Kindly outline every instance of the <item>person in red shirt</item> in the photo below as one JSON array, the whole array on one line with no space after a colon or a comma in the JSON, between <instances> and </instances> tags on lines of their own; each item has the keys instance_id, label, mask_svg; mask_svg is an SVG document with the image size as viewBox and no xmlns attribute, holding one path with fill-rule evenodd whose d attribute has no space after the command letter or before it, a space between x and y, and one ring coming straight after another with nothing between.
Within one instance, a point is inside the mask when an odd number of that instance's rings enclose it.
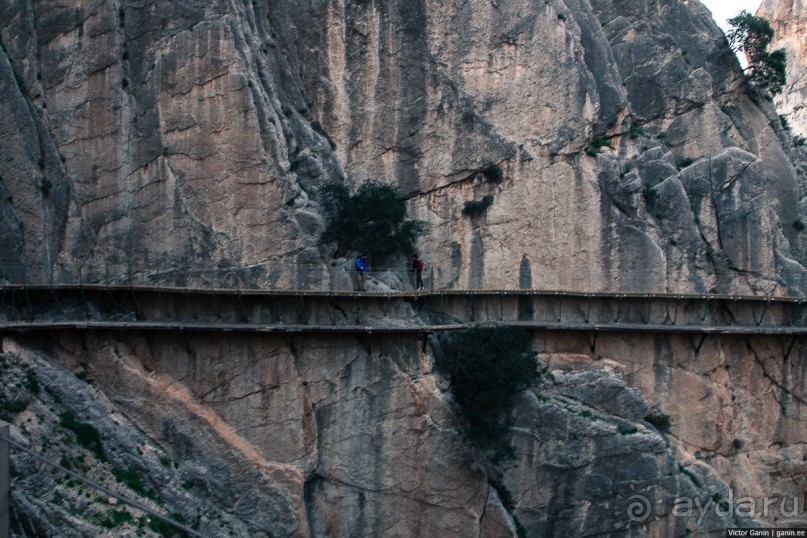
<instances>
[{"instance_id":1,"label":"person in red shirt","mask_svg":"<svg viewBox=\"0 0 807 538\"><path fill-rule=\"evenodd\" d=\"M424 264L422 260L418 258L417 254L412 256L412 269L416 276L416 290L422 290L423 288L422 272L424 267Z\"/></svg>"}]
</instances>

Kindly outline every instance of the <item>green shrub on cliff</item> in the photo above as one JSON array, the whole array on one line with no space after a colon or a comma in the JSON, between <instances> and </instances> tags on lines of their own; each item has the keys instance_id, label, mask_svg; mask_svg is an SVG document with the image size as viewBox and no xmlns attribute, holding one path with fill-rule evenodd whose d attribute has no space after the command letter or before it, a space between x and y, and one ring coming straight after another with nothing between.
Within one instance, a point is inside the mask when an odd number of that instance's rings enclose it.
<instances>
[{"instance_id":1,"label":"green shrub on cliff","mask_svg":"<svg viewBox=\"0 0 807 538\"><path fill-rule=\"evenodd\" d=\"M355 193L351 193L345 185L333 183L323 186L319 191L320 200L328 213L329 221L321 239L323 243L335 242L341 251L356 251L364 253L374 262L395 254L407 254L413 251L418 238L426 232L425 223L407 219L405 204L394 186L369 179L361 185Z\"/></svg>"},{"instance_id":2,"label":"green shrub on cliff","mask_svg":"<svg viewBox=\"0 0 807 538\"><path fill-rule=\"evenodd\" d=\"M670 433L671 429L672 423L670 416L658 410L653 410L649 415L645 417L645 421L646 421L652 425L657 429L662 432L666 433Z\"/></svg>"},{"instance_id":3,"label":"green shrub on cliff","mask_svg":"<svg viewBox=\"0 0 807 538\"><path fill-rule=\"evenodd\" d=\"M502 182L503 178L503 172L501 168L498 164L490 163L481 169L481 173L482 173L486 180L497 184Z\"/></svg>"},{"instance_id":4,"label":"green shrub on cliff","mask_svg":"<svg viewBox=\"0 0 807 538\"><path fill-rule=\"evenodd\" d=\"M540 375L536 357L528 334L523 330L512 328L475 327L453 336L446 358L446 368L451 378L451 392L465 422L465 434L471 443L490 456L491 461L495 464L513 457L513 449L507 440L508 422L506 416L521 391L539 380Z\"/></svg>"},{"instance_id":5,"label":"green shrub on cliff","mask_svg":"<svg viewBox=\"0 0 807 538\"><path fill-rule=\"evenodd\" d=\"M65 428L73 431L79 444L83 447L95 453L98 458L104 460L104 455L100 433L93 425L78 420L72 411L66 411L60 414L60 425Z\"/></svg>"},{"instance_id":6,"label":"green shrub on cliff","mask_svg":"<svg viewBox=\"0 0 807 538\"><path fill-rule=\"evenodd\" d=\"M764 18L755 16L743 10L740 14L728 21L732 28L726 36L733 51L745 53L748 63L747 70L751 70L751 79L762 88L766 88L774 95L781 92L786 82L786 54L784 48L769 52L768 47L774 36L774 32L768 20Z\"/></svg>"}]
</instances>

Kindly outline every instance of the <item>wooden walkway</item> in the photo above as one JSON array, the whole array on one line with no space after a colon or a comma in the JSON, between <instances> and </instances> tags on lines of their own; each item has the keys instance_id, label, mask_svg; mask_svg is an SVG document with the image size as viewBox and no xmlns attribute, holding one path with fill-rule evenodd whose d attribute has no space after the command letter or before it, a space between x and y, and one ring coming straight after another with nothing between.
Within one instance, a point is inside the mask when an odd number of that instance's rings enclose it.
<instances>
[{"instance_id":1,"label":"wooden walkway","mask_svg":"<svg viewBox=\"0 0 807 538\"><path fill-rule=\"evenodd\" d=\"M785 326L777 327L750 325L694 325L646 323L573 323L533 321L492 321L431 325L324 325L190 322L128 321L46 321L20 321L0 322L0 332L77 331L156 331L179 332L228 332L292 334L297 333L342 334L424 334L464 330L475 326L492 327L516 327L534 331L674 333L724 335L807 335L807 326Z\"/></svg>"},{"instance_id":2,"label":"wooden walkway","mask_svg":"<svg viewBox=\"0 0 807 538\"><path fill-rule=\"evenodd\" d=\"M131 331L352 334L423 334L461 330L478 325L519 327L532 331L617 332L803 336L807 333L805 298L701 294L588 293L538 290L464 290L361 292L342 290L203 289L175 287L84 285L63 285L46 286L0 285L0 332L83 331ZM414 311L431 315L402 317L389 313L403 302ZM447 320L420 324L419 319Z\"/></svg>"}]
</instances>

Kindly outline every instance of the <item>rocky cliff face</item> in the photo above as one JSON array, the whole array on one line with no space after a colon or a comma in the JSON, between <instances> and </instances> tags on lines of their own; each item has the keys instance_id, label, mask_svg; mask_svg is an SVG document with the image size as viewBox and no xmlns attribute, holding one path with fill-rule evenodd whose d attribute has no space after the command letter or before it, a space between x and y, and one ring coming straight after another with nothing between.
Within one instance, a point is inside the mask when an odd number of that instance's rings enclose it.
<instances>
[{"instance_id":1,"label":"rocky cliff face","mask_svg":"<svg viewBox=\"0 0 807 538\"><path fill-rule=\"evenodd\" d=\"M769 20L775 32L774 40L771 45L772 49L785 48L787 55L787 82L782 94L776 97L775 102L778 110L786 116L793 133L799 136L807 136L807 112L805 105L807 101L807 45L807 9L801 0L763 0L756 14Z\"/></svg>"},{"instance_id":2,"label":"rocky cliff face","mask_svg":"<svg viewBox=\"0 0 807 538\"><path fill-rule=\"evenodd\" d=\"M332 251L317 244L323 217L311 194L324 182L384 177L408 196L411 212L432 226L421 247L440 287L518 287L521 264L532 270L534 287L767 292L800 288L804 258L798 222L802 180L787 155L790 146L769 105L748 90L720 32L700 4L672 1L630 4L604 1L422 3L392 2L215 3L202 7L191 2L119 4L85 1L69 8L20 0L3 4L2 11L2 160L5 272L19 280L24 266L29 279L175 281L194 270L197 281L225 282L229 271L250 285L294 285L296 268L323 265ZM483 215L462 215L464 204L488 195L494 199ZM490 181L480 171L491 164L502 169L502 181Z\"/></svg>"},{"instance_id":3,"label":"rocky cliff face","mask_svg":"<svg viewBox=\"0 0 807 538\"><path fill-rule=\"evenodd\" d=\"M769 20L775 32L772 48L785 48L787 56L787 82L781 94L777 95L774 101L782 123L789 128L795 148L793 152L801 174L805 174L805 137L807 137L807 112L804 107L807 100L807 79L804 74L807 70L807 49L805 35L807 31L807 12L803 3L799 0L765 0L761 4L757 14ZM801 213L806 209L802 198Z\"/></svg>"},{"instance_id":4,"label":"rocky cliff face","mask_svg":"<svg viewBox=\"0 0 807 538\"><path fill-rule=\"evenodd\" d=\"M468 3L447 7L440 5L319 4L316 18L328 20L328 35L293 18L306 43L316 42L303 61L313 75L303 79L308 95L315 96L315 111L337 144L342 163L358 178L381 175L392 178L412 195L412 211L433 225L423 247L438 268L439 285L513 287L520 259L534 267L535 287L671 289L763 289L767 278L789 263L780 248L799 239L790 226L797 218L798 181L766 116L750 99L724 41L702 7L672 2L626 6L618 2ZM481 218L460 215L464 203L492 194L495 202ZM477 172L488 162L503 167L505 181L493 185ZM743 193L731 188L741 170L758 178L737 183L759 190Z\"/></svg>"},{"instance_id":5,"label":"rocky cliff face","mask_svg":"<svg viewBox=\"0 0 807 538\"><path fill-rule=\"evenodd\" d=\"M511 536L520 524L530 536L588 536L615 532L630 536L725 535L725 527L804 523L805 459L803 346L795 346L783 360L777 338L732 339L711 338L696 349L686 337L602 337L593 345L578 338L538 335L534 341L548 373L542 384L524 393L514 412L511 433L517 456L501 478L493 476L464 438L443 377L435 369L435 356L414 337L305 337L190 335L97 335L88 338L66 336L44 344L27 339L6 339L2 358L4 418L13 421L13 439L115 491L212 535L262 536L449 535ZM54 471L26 454L14 451L13 466L16 533L55 528L70 536L149 531L151 522L135 511ZM97 428L100 451L91 449L64 423L64 411ZM5 402L24 402L28 407L12 409ZM114 517L124 509L133 517Z\"/></svg>"},{"instance_id":6,"label":"rocky cliff face","mask_svg":"<svg viewBox=\"0 0 807 538\"><path fill-rule=\"evenodd\" d=\"M324 222L314 189L327 182L383 177L399 186L413 215L431 224L420 248L438 287L536 288L753 293L802 293L807 259L801 228L805 176L771 103L746 83L720 32L699 2L579 0L204 2L114 2L91 0L65 4L13 0L0 4L0 260L6 279L342 287L347 273L318 240ZM738 497L804 499L805 470L803 345L778 339L601 338L595 343L564 335L535 335L535 345L549 371L542 386L525 393L514 413L515 465L497 482L463 441L444 377L435 369L440 347L402 338L300 338L108 335L4 339L3 392L15 439L195 526L221 535L512 535L518 520L530 535L626 535L722 534L726 526L805 519L781 507L718 511L715 505ZM24 455L15 455L15 502L22 527L93 536L118 518L116 533L149 528L150 522L127 518ZM66 411L97 428L104 448L103 460L81 444L59 416ZM463 206L488 195L494 200L484 213L466 217ZM503 172L500 180L481 171L492 164ZM679 496L695 504L672 512ZM391 318L417 316L404 308ZM401 285L394 277L377 286Z\"/></svg>"},{"instance_id":7,"label":"rocky cliff face","mask_svg":"<svg viewBox=\"0 0 807 538\"><path fill-rule=\"evenodd\" d=\"M13 200L9 213L15 217L5 243L24 246L12 261L24 261L31 279L84 280L136 274L149 278L183 268L266 264L286 257L304 261L306 249L315 246L317 214L307 209L307 196L289 166L302 150L317 157L321 176L335 181L341 173L330 149L299 112L306 107L291 75L296 67L277 46L264 8L259 14L253 6L222 2L205 7L192 3L121 4L89 2L66 6L11 2L2 7L3 74L4 164L0 174Z\"/></svg>"}]
</instances>

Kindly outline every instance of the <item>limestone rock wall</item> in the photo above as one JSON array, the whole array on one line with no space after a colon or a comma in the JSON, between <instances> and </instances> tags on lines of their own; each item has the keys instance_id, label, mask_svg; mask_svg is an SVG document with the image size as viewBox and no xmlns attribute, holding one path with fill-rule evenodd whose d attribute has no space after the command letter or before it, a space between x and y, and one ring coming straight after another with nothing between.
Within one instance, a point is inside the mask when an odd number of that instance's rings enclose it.
<instances>
[{"instance_id":1,"label":"limestone rock wall","mask_svg":"<svg viewBox=\"0 0 807 538\"><path fill-rule=\"evenodd\" d=\"M279 259L303 260L315 246L319 221L318 212L310 210L306 190L317 177L339 178L341 172L325 140L304 117L306 104L289 74L293 66L278 48L265 11L250 4L175 2L119 3L90 1L67 5L13 1L0 6L3 86L3 158L0 175L12 201L14 229L4 241L19 246L7 250L8 264L25 263L30 280L97 281L111 278L170 279L179 268L263 267ZM290 172L291 167L305 159L307 174Z\"/></svg>"},{"instance_id":2,"label":"limestone rock wall","mask_svg":"<svg viewBox=\"0 0 807 538\"><path fill-rule=\"evenodd\" d=\"M803 511L792 514L794 498L800 503L805 491L804 381L804 347L776 337L755 337L745 342L719 338L602 336L592 343L576 335L536 334L535 345L547 373L543 383L524 393L513 413L512 439L518 456L500 480L489 474L478 455L464 440L445 378L435 369L439 347L424 348L417 337L308 336L105 334L84 337L66 336L52 339L6 338L0 368L10 382L2 388L2 402L27 402L23 411L3 407L15 440L98 481L194 527L239 536L313 536L357 534L431 536L435 534L509 536L522 524L529 536L593 535L614 532L631 536L722 535L733 525L804 523ZM99 522L119 508L82 490L23 453L14 450L12 471L19 526L63 530L79 537L100 532ZM83 447L59 419L66 409L98 429L104 458ZM134 471L142 487L115 478L115 468ZM116 525L114 533L146 527L137 517ZM747 498L773 504L736 509L738 500ZM649 416L669 416L669 433ZM730 509L717 507L719 501L731 502Z\"/></svg>"},{"instance_id":3,"label":"limestone rock wall","mask_svg":"<svg viewBox=\"0 0 807 538\"><path fill-rule=\"evenodd\" d=\"M119 281L301 286L298 267L325 267L333 248L317 244L324 217L312 195L322 183L380 178L395 183L407 197L411 214L431 225L420 247L439 287L519 287L521 266L531 270L533 287L550 288L798 293L802 286L804 253L799 226L802 182L787 151L789 143L769 104L745 85L739 67L707 11L697 2L524 1L447 3L398 1L277 3L222 1L201 5L190 1L125 3L89 1L70 6L15 0L1 6L2 162L4 272L14 280ZM490 196L494 202L483 212L466 215L466 204ZM711 173L708 182L684 177L692 164ZM501 178L481 172L490 165L501 169ZM323 288L342 278L331 274L319 283Z\"/></svg>"},{"instance_id":4,"label":"limestone rock wall","mask_svg":"<svg viewBox=\"0 0 807 538\"><path fill-rule=\"evenodd\" d=\"M337 143L337 153L353 181L380 176L393 180L409 194L412 212L432 225L422 247L435 269L437 285L463 287L515 287L524 261L534 275L532 285L546 288L671 290L682 289L771 292L779 274L792 287L801 281L799 235L791 225L799 219L800 182L781 141L781 128L771 124L772 109L745 87L740 69L707 11L699 4L636 2L628 8L623 2L465 3L451 6L387 2L354 3L338 2L314 3L293 20L303 43L318 43L304 51L303 85L315 101L314 112ZM693 162L717 173L707 193L687 190L682 172ZM759 179L740 179L745 188L760 189L750 199L729 187L753 160ZM492 195L493 203L482 215L463 215L465 204ZM504 179L498 184L478 172L490 162L502 167ZM328 21L326 33L304 22L311 16ZM735 148L752 153L742 158Z\"/></svg>"}]
</instances>

